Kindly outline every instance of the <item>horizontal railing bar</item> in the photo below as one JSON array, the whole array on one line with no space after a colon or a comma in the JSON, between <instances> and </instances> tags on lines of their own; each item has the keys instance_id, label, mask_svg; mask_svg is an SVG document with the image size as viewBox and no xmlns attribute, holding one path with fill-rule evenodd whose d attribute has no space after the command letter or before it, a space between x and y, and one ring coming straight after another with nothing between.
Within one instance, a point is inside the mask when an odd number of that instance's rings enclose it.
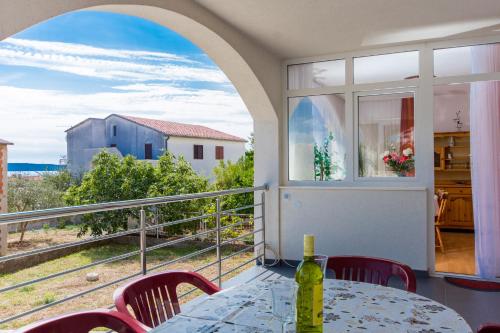
<instances>
[{"instance_id":1,"label":"horizontal railing bar","mask_svg":"<svg viewBox=\"0 0 500 333\"><path fill-rule=\"evenodd\" d=\"M226 216L228 216L233 217L231 216L240 217L247 217L251 219L252 217L253 219L253 214L245 214L229 213L225 213L221 215Z\"/></svg>"},{"instance_id":2,"label":"horizontal railing bar","mask_svg":"<svg viewBox=\"0 0 500 333\"><path fill-rule=\"evenodd\" d=\"M48 247L24 252L10 255L2 257L0 257L0 263L11 259L20 258L33 255L52 251L53 250L74 247L95 242L110 239L116 238L140 232L140 229L134 229L132 230L124 231L106 235L102 236L99 236L92 238L80 241L66 243Z\"/></svg>"},{"instance_id":3,"label":"horizontal railing bar","mask_svg":"<svg viewBox=\"0 0 500 333\"><path fill-rule=\"evenodd\" d=\"M198 272L205 269L218 263L218 261L213 261L215 262L212 262L201 267L195 270L194 272Z\"/></svg>"},{"instance_id":4,"label":"horizontal railing bar","mask_svg":"<svg viewBox=\"0 0 500 333\"><path fill-rule=\"evenodd\" d=\"M221 231L235 227L245 224L249 224L251 222L249 221L242 221L232 224L224 226L220 228L221 230Z\"/></svg>"},{"instance_id":5,"label":"horizontal railing bar","mask_svg":"<svg viewBox=\"0 0 500 333\"><path fill-rule=\"evenodd\" d=\"M179 296L178 295L178 299L182 299L183 297L187 296L197 290L201 290L200 289L195 287L195 288L190 289L190 290L185 293L184 293Z\"/></svg>"},{"instance_id":6,"label":"horizontal railing bar","mask_svg":"<svg viewBox=\"0 0 500 333\"><path fill-rule=\"evenodd\" d=\"M137 276L142 275L142 272L133 274L124 277L98 286L69 296L51 303L40 306L32 309L1 320L0 321L0 325L22 317L38 312L45 309L68 301L85 295L104 288Z\"/></svg>"},{"instance_id":7,"label":"horizontal railing bar","mask_svg":"<svg viewBox=\"0 0 500 333\"><path fill-rule=\"evenodd\" d=\"M183 242L183 241L196 238L216 231L216 229L210 229L210 230L192 235L190 236L183 237L175 240L170 241L149 247L146 248L146 252L148 252L165 247L179 243Z\"/></svg>"},{"instance_id":8,"label":"horizontal railing bar","mask_svg":"<svg viewBox=\"0 0 500 333\"><path fill-rule=\"evenodd\" d=\"M0 293L1 293L35 283L40 282L71 273L95 266L120 260L128 258L140 254L140 250L129 252L124 254L105 259L74 268L49 275L39 278L24 282L14 285L0 289Z\"/></svg>"},{"instance_id":9,"label":"horizontal railing bar","mask_svg":"<svg viewBox=\"0 0 500 333\"><path fill-rule=\"evenodd\" d=\"M251 245L240 250L222 258L221 257L221 261L223 261L231 258L237 255L245 252L262 244L263 244L263 241L260 242L256 244Z\"/></svg>"},{"instance_id":10,"label":"horizontal railing bar","mask_svg":"<svg viewBox=\"0 0 500 333\"><path fill-rule=\"evenodd\" d=\"M0 214L0 224L5 224L25 222L78 215L124 209L143 207L174 202L178 202L199 199L253 192L268 189L267 185L262 186L237 189L233 189L220 191L168 196L149 198L109 202L76 206L56 208L41 210L22 212Z\"/></svg>"},{"instance_id":11,"label":"horizontal railing bar","mask_svg":"<svg viewBox=\"0 0 500 333\"><path fill-rule=\"evenodd\" d=\"M193 221L202 219L212 217L216 215L216 213L212 213L214 214L207 214L188 218L184 219L166 222L165 222L161 224L150 226L146 228L146 231L157 229L162 227L166 227Z\"/></svg>"},{"instance_id":12,"label":"horizontal railing bar","mask_svg":"<svg viewBox=\"0 0 500 333\"><path fill-rule=\"evenodd\" d=\"M249 205L235 208L221 211L221 214L229 213L231 212L235 212L251 208L257 207L260 204L252 204L254 205Z\"/></svg>"},{"instance_id":13,"label":"horizontal railing bar","mask_svg":"<svg viewBox=\"0 0 500 333\"><path fill-rule=\"evenodd\" d=\"M263 231L263 229L261 228L248 233L242 235L225 241L220 243L220 246L226 245L240 239L242 239L246 237L257 233Z\"/></svg>"},{"instance_id":14,"label":"horizontal railing bar","mask_svg":"<svg viewBox=\"0 0 500 333\"><path fill-rule=\"evenodd\" d=\"M214 245L201 250L200 250L184 256L159 264L148 269L146 270L149 271L155 270L161 267L167 266L174 263L188 259L204 253L208 252L217 248L217 245Z\"/></svg>"},{"instance_id":15,"label":"horizontal railing bar","mask_svg":"<svg viewBox=\"0 0 500 333\"><path fill-rule=\"evenodd\" d=\"M254 261L263 256L263 254L261 254L257 256L250 259L228 271L222 274L221 273L221 277L225 276L244 266Z\"/></svg>"}]
</instances>

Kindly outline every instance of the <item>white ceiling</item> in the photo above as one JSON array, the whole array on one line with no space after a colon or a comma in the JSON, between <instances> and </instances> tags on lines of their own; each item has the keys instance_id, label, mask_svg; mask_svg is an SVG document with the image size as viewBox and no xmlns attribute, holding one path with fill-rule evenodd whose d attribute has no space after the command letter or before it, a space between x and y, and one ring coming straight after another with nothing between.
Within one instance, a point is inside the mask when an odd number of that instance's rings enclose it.
<instances>
[{"instance_id":1,"label":"white ceiling","mask_svg":"<svg viewBox=\"0 0 500 333\"><path fill-rule=\"evenodd\" d=\"M370 48L437 39L492 35L500 33L500 0L194 0L265 47L280 58L292 58L314 56Z\"/></svg>"}]
</instances>

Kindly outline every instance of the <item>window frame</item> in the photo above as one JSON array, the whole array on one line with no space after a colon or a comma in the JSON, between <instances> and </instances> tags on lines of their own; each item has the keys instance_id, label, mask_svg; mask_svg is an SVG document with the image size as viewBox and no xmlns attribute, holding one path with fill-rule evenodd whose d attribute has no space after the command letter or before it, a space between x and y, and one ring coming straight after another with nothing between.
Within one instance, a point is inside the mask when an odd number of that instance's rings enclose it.
<instances>
[{"instance_id":1,"label":"window frame","mask_svg":"<svg viewBox=\"0 0 500 333\"><path fill-rule=\"evenodd\" d=\"M215 148L215 160L224 160L224 146L216 145Z\"/></svg>"},{"instance_id":2,"label":"window frame","mask_svg":"<svg viewBox=\"0 0 500 333\"><path fill-rule=\"evenodd\" d=\"M203 145L197 144L193 144L193 159L196 160L203 160L204 158L204 154L203 149L204 151Z\"/></svg>"},{"instance_id":3,"label":"window frame","mask_svg":"<svg viewBox=\"0 0 500 333\"><path fill-rule=\"evenodd\" d=\"M346 108L347 99L345 93L335 92L336 93L324 94L319 94L300 96L291 96L287 97L285 121L285 130L286 152L287 156L286 161L286 178L288 183L295 184L315 184L320 185L324 183L329 184L342 183L348 181L350 178L351 169L348 160L351 154L351 127L350 125L351 121ZM290 131L289 126L290 108L289 104L291 98L300 98L311 97L324 96L327 95L344 95L344 112L345 122L344 126L345 136L345 154L344 167L346 173L344 179L338 180L318 181L320 180L296 180L290 179L290 154L289 145Z\"/></svg>"},{"instance_id":4,"label":"window frame","mask_svg":"<svg viewBox=\"0 0 500 333\"><path fill-rule=\"evenodd\" d=\"M388 89L376 91L357 92L353 94L354 135L353 139L354 149L354 162L353 166L354 172L354 181L357 182L387 182L385 181L394 182L415 182L419 173L417 166L417 160L419 159L418 128L417 117L418 119L418 96L416 87L406 87L408 88ZM412 93L414 98L414 143L414 149L416 153L414 157L415 161L415 176L409 177L391 177L377 176L363 177L359 176L359 104L358 106L359 97L371 96L392 95L403 94L405 93Z\"/></svg>"},{"instance_id":5,"label":"window frame","mask_svg":"<svg viewBox=\"0 0 500 333\"><path fill-rule=\"evenodd\" d=\"M144 146L144 159L147 160L153 160L153 147L152 143L145 143ZM150 154L150 158L148 158L148 151Z\"/></svg>"},{"instance_id":6,"label":"window frame","mask_svg":"<svg viewBox=\"0 0 500 333\"><path fill-rule=\"evenodd\" d=\"M116 137L117 135L117 125L113 125L112 127L113 133L113 137Z\"/></svg>"}]
</instances>

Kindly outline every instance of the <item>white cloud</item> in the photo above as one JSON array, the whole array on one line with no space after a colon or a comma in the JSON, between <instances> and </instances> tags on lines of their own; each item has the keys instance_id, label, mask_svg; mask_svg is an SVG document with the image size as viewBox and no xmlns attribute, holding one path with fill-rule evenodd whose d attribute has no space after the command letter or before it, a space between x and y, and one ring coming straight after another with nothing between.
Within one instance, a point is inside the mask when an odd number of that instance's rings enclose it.
<instances>
[{"instance_id":1,"label":"white cloud","mask_svg":"<svg viewBox=\"0 0 500 333\"><path fill-rule=\"evenodd\" d=\"M94 47L80 44L29 40L9 38L0 43L0 65L24 66L68 73L88 77L101 79L134 81L141 82L154 80L169 81L197 81L221 83L230 82L220 69L212 67L208 68L188 58L167 53L145 51L110 49Z\"/></svg>"},{"instance_id":2,"label":"white cloud","mask_svg":"<svg viewBox=\"0 0 500 333\"><path fill-rule=\"evenodd\" d=\"M141 83L141 84L124 85L115 87L116 92L103 92L91 94L79 94L50 90L41 90L0 86L0 137L15 143L10 149L9 161L26 162L57 163L60 156L65 154L66 148L64 130L89 117L105 117L111 113L119 113L203 125L246 138L252 132L252 119L238 94L214 90L199 90L162 85Z\"/></svg>"}]
</instances>

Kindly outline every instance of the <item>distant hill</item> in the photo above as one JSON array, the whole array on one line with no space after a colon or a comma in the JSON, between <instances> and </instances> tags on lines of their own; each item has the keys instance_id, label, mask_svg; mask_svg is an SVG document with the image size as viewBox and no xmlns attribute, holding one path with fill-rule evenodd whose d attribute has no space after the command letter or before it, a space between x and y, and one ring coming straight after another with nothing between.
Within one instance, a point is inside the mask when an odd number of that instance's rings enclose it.
<instances>
[{"instance_id":1,"label":"distant hill","mask_svg":"<svg viewBox=\"0 0 500 333\"><path fill-rule=\"evenodd\" d=\"M65 169L66 167L65 165L49 164L45 164L23 163L8 163L8 171L11 172L36 172L53 171L57 171Z\"/></svg>"}]
</instances>

